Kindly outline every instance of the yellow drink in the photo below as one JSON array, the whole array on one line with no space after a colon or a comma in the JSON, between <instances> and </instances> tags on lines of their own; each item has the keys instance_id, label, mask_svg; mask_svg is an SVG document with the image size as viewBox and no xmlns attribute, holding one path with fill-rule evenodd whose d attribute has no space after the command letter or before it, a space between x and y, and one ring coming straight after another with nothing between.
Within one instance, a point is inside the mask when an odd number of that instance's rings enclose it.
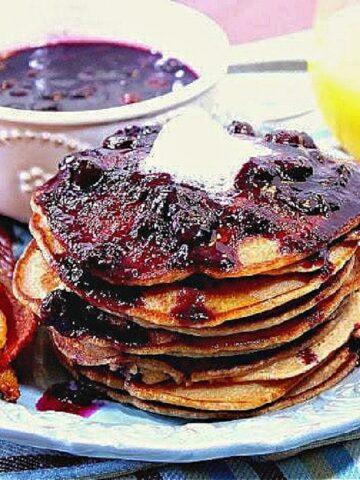
<instances>
[{"instance_id":1,"label":"yellow drink","mask_svg":"<svg viewBox=\"0 0 360 480\"><path fill-rule=\"evenodd\" d=\"M319 15L315 25L315 54L309 65L319 103L327 123L344 148L360 160L360 1L337 1L332 4L331 0L324 0L324 7L326 11L319 9ZM329 6L333 5L336 4L335 11L329 12Z\"/></svg>"}]
</instances>

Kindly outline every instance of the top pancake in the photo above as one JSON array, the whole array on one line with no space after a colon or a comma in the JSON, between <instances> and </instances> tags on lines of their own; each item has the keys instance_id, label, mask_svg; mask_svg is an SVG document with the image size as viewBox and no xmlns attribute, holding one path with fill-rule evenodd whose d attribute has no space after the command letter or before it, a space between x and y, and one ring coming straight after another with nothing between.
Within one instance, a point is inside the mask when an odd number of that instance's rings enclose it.
<instances>
[{"instance_id":1,"label":"top pancake","mask_svg":"<svg viewBox=\"0 0 360 480\"><path fill-rule=\"evenodd\" d=\"M216 194L201 184L181 181L169 173L151 173L143 166L161 127L128 127L105 141L102 148L78 153L65 158L56 176L35 192L32 203L34 212L46 219L46 227L60 247L57 253L57 262L74 272L80 269L114 284L147 285L174 282L195 273L203 273L215 278L235 277L258 274L294 263L320 250L334 240L358 225L360 218L360 166L351 162L340 162L320 153L310 138L296 132L279 132L260 138L242 134L243 130L234 124L230 132L238 138L240 154L244 140L258 148L267 148L267 155L251 157L239 170L230 186Z\"/></svg>"}]
</instances>

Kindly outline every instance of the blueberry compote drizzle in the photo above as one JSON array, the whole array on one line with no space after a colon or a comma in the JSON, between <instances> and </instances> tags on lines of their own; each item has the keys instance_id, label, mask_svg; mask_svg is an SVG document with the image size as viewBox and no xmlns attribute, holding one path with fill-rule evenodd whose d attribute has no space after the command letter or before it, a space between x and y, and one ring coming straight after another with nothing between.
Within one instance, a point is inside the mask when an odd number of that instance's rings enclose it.
<instances>
[{"instance_id":1,"label":"blueberry compote drizzle","mask_svg":"<svg viewBox=\"0 0 360 480\"><path fill-rule=\"evenodd\" d=\"M161 53L154 53L149 50L123 44L95 41L69 41L10 52L7 56L3 55L0 61L0 105L19 109L43 111L78 111L100 109L120 106L145 100L168 93L176 86L189 84L196 79L197 75L181 62L173 58L164 59Z\"/></svg>"},{"instance_id":2,"label":"blueberry compote drizzle","mask_svg":"<svg viewBox=\"0 0 360 480\"><path fill-rule=\"evenodd\" d=\"M41 317L45 325L52 327L62 335L69 337L77 338L87 334L114 340L120 344L133 345L131 346L147 344L148 336L147 331L133 322L128 321L124 318L116 317L116 323L111 321L111 315L104 312L90 305L71 292L59 289L52 292L46 296L42 303L41 312Z\"/></svg>"},{"instance_id":3,"label":"blueberry compote drizzle","mask_svg":"<svg viewBox=\"0 0 360 480\"><path fill-rule=\"evenodd\" d=\"M95 390L81 383L71 381L65 383L55 384L46 390L40 399L36 402L36 409L39 411L56 411L70 413L78 415L87 418L94 414L104 403L98 399L99 395Z\"/></svg>"},{"instance_id":4,"label":"blueberry compote drizzle","mask_svg":"<svg viewBox=\"0 0 360 480\"><path fill-rule=\"evenodd\" d=\"M103 303L109 301L115 302L124 307L129 307L140 306L142 302L141 296L143 292L142 287L122 286L121 288L101 280L101 278L92 276L87 266L83 267L77 263L70 257L60 257L58 260L59 274L64 281L79 290L90 296L94 301Z\"/></svg>"},{"instance_id":5,"label":"blueberry compote drizzle","mask_svg":"<svg viewBox=\"0 0 360 480\"><path fill-rule=\"evenodd\" d=\"M228 128L232 135L252 141L261 142L272 152L268 155L251 158L240 167L231 189L217 194L207 191L206 186L180 182L169 174L145 172L141 164L149 153L161 127L128 127L105 139L102 148L87 151L67 157L61 164L59 173L37 192L35 199L47 217L52 232L64 247L67 256L59 261L63 270L70 257L74 259L74 266L70 268L73 283L81 266L82 271L99 277L116 279L116 283L134 283L185 269L200 272L207 269L229 273L242 265L237 248L249 238L260 236L273 240L283 255L301 254L307 256L320 250L340 234L345 229L357 224L360 214L360 169L356 164L347 162L341 163L321 154L310 137L300 132L274 132L263 139L252 139L254 133L248 125L240 122L235 122Z\"/></svg>"},{"instance_id":6,"label":"blueberry compote drizzle","mask_svg":"<svg viewBox=\"0 0 360 480\"><path fill-rule=\"evenodd\" d=\"M187 324L192 322L197 323L204 321L210 320L213 316L212 312L205 305L205 296L197 289L193 289L189 287L183 287L178 294L176 305L171 311L171 315L177 319Z\"/></svg>"},{"instance_id":7,"label":"blueberry compote drizzle","mask_svg":"<svg viewBox=\"0 0 360 480\"><path fill-rule=\"evenodd\" d=\"M317 354L310 347L306 347L298 352L297 356L305 365L309 365L315 363L319 361Z\"/></svg>"}]
</instances>

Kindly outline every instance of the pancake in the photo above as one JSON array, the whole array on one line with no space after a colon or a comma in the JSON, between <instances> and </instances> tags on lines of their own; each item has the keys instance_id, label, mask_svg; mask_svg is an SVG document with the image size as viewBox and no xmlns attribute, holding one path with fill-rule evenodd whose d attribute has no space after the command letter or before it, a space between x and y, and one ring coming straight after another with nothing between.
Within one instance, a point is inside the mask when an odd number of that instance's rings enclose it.
<instances>
[{"instance_id":1,"label":"pancake","mask_svg":"<svg viewBox=\"0 0 360 480\"><path fill-rule=\"evenodd\" d=\"M91 349L95 348L126 353L132 353L140 355L169 355L195 357L234 355L254 352L277 347L294 340L323 323L334 313L341 303L352 291L360 286L360 275L355 282L349 282L331 297L318 304L316 308L285 323L268 329L248 333L231 335L224 337L194 337L161 330L147 330L128 321L123 321L122 325L117 325L115 329L100 312L90 310L85 304L66 292L49 298L45 305L49 314L46 320L47 325L53 325L60 335L71 337L78 337L83 349Z\"/></svg>"},{"instance_id":2,"label":"pancake","mask_svg":"<svg viewBox=\"0 0 360 480\"><path fill-rule=\"evenodd\" d=\"M270 405L265 404L267 396L262 397L262 388L253 390L253 383L242 384L242 392L246 395L252 391L254 397L248 404L246 396L243 404L241 401L238 416L245 416L263 413L292 405L309 398L317 394L322 390L334 385L337 381L354 368L357 356L344 350L315 369L306 377L297 379L294 387L287 392L281 400L276 401ZM202 411L216 411L221 404L222 400L219 394L224 393L223 389L228 389L233 393L240 390L235 387L218 385L214 386L208 386L207 389L201 388L196 388L189 397L183 397L179 388L175 386L175 394L169 395L168 390L161 387L153 387L145 386L141 387L134 382L129 386L125 380L124 387L127 392L136 397L148 401L152 397L158 400L161 399L161 404L166 404L170 400L169 405L182 406L188 408L197 408ZM255 404L255 402L264 402L265 408L258 408L251 412L245 412L245 415L241 415L241 410L252 410L245 408L251 404ZM271 382L265 382L260 386L272 388L275 384ZM200 397L204 402L197 403ZM224 397L227 403L229 397Z\"/></svg>"},{"instance_id":3,"label":"pancake","mask_svg":"<svg viewBox=\"0 0 360 480\"><path fill-rule=\"evenodd\" d=\"M328 248L324 247L321 251L317 252L308 258L280 268L263 272L265 275L281 275L287 273L308 273L325 268L331 269L334 268L334 256L336 257L340 248L356 246L360 238L360 231L355 229ZM53 236L47 226L46 219L38 214L34 213L31 218L30 223L30 228L34 237L44 256L48 263L53 265L56 270L56 259L64 253L63 248Z\"/></svg>"},{"instance_id":4,"label":"pancake","mask_svg":"<svg viewBox=\"0 0 360 480\"><path fill-rule=\"evenodd\" d=\"M224 278L258 274L294 263L320 250L358 225L360 218L360 168L356 163L339 161L320 153L312 141L301 143L299 133L287 132L277 135L270 134L260 138L231 132L239 142L239 155L244 145L253 152L232 178L227 168L227 158L221 159L224 175L228 175L229 182L219 190L197 180L180 178L172 171L154 171L147 169L148 155L162 127L130 127L116 134L117 142L106 143L103 148L81 152L64 158L57 175L33 193L32 210L46 220L46 228L62 248L58 261L70 258L93 275L114 284L151 285L178 281L196 273L203 273L215 278ZM205 161L202 174L210 169ZM194 165L201 161L194 157ZM288 143L288 138L295 139L293 143Z\"/></svg>"},{"instance_id":5,"label":"pancake","mask_svg":"<svg viewBox=\"0 0 360 480\"><path fill-rule=\"evenodd\" d=\"M303 302L299 301L295 301L294 305L286 305L268 313L257 315L237 321L229 322L217 327L197 329L183 328L177 327L176 330L184 333L193 335L210 336L228 335L265 329L282 323L311 309L324 299L330 296L334 293L347 281L351 271L351 275L354 280L358 277L355 270L351 270L351 262L348 262L348 266L330 279L315 295L307 296ZM51 275L44 275L40 274L43 267L43 262L40 256L33 256L39 260L39 267L37 261L24 262L26 267L22 268L22 260L18 265L14 283L14 289L20 301L24 304L31 308L36 315L40 316L41 302L45 297L60 285L52 280ZM127 320L117 316L108 316L108 321L116 325L120 325L124 330L124 322L128 324ZM28 265L32 264L32 273L41 281L35 282L31 281L31 274L26 273ZM141 323L145 327L155 329L154 325L137 319L137 323ZM81 301L74 307L74 311L81 310Z\"/></svg>"},{"instance_id":6,"label":"pancake","mask_svg":"<svg viewBox=\"0 0 360 480\"><path fill-rule=\"evenodd\" d=\"M205 336L215 336L229 334L236 341L235 334L251 331L262 330L281 324L290 318L298 317L303 313L312 309L318 304L338 291L346 281L346 290L341 291L345 297L348 291L357 288L359 276L356 269L351 270L351 261L347 266L335 276L327 286L316 294L302 303L297 302L292 306L264 316L264 314L246 319L229 323L219 327L191 331L188 333ZM105 313L92 309L74 295L62 290L54 290L63 297L57 307L61 310L58 314L62 319L62 329L64 329L64 315L70 328L81 330L84 334L88 323L90 328L94 318L99 323L99 317L103 318ZM153 334L154 325L151 330L138 327L126 317L124 318L106 315L106 322L101 330L108 335L108 330L112 330L112 325L121 329L122 335L126 337L132 345L139 344L140 339L142 343L149 336L158 343L163 338L170 340L175 337L162 330L157 330ZM45 277L43 282L28 283L33 290L25 292L18 283L20 275L15 275L16 286L14 288L21 302L30 307L36 315L41 316L41 302L39 298L48 296L50 291L57 286L47 282ZM57 315L56 310L51 313L52 319L56 321ZM175 336L178 343L188 337ZM222 343L221 339L210 339L210 341ZM38 288L43 288L42 292L38 292ZM198 343L205 343L205 338ZM28 296L37 295L35 299ZM71 310L77 313L73 316ZM116 336L119 344L119 335ZM35 277L39 279L37 272ZM91 319L88 317L91 311ZM182 329L187 333L188 329Z\"/></svg>"},{"instance_id":7,"label":"pancake","mask_svg":"<svg viewBox=\"0 0 360 480\"><path fill-rule=\"evenodd\" d=\"M331 358L315 369L302 380L284 397L270 405L252 411L242 412L215 412L172 406L160 403L146 401L130 396L124 389L124 381L102 369L86 368L71 365L63 358L59 359L77 380L87 379L92 387L99 388L100 392L105 392L109 398L121 403L130 404L143 410L158 414L198 420L211 419L232 419L258 415L275 410L285 408L305 401L332 387L352 371L357 362L357 355L349 351L348 347L344 348L335 354Z\"/></svg>"},{"instance_id":8,"label":"pancake","mask_svg":"<svg viewBox=\"0 0 360 480\"><path fill-rule=\"evenodd\" d=\"M85 282L80 289L72 284L69 288L90 304L115 315L129 315L135 320L143 321L169 329L186 326L198 329L220 325L225 322L257 314L271 310L320 289L323 284L343 268L353 254L353 246L340 249L334 260L335 267L332 272L297 273L271 277L263 276L219 281L197 276L181 283L136 289L132 287L112 287L108 284L94 289L92 285ZM26 250L15 271L14 288L20 298L40 299L38 295L49 289L47 285L62 286L61 282L43 259L33 241ZM33 278L39 278L34 292Z\"/></svg>"},{"instance_id":9,"label":"pancake","mask_svg":"<svg viewBox=\"0 0 360 480\"><path fill-rule=\"evenodd\" d=\"M331 388L345 378L356 367L357 357L354 357L349 363L345 363L336 371L332 377L317 386L302 393L297 396L288 397L286 396L270 405L260 408L243 412L214 412L177 407L160 403L145 401L110 389L107 390L107 396L116 401L130 404L138 408L151 413L194 420L230 420L257 416L261 415L293 406L311 399L325 391Z\"/></svg>"},{"instance_id":10,"label":"pancake","mask_svg":"<svg viewBox=\"0 0 360 480\"><path fill-rule=\"evenodd\" d=\"M341 241L337 242L328 248L325 248L319 252L297 263L274 270L267 271L265 275L282 275L288 273L309 273L320 270L324 268L327 268L331 270L335 267L333 261L337 256L339 249L352 245L356 251L360 237L358 229L348 235Z\"/></svg>"},{"instance_id":11,"label":"pancake","mask_svg":"<svg viewBox=\"0 0 360 480\"><path fill-rule=\"evenodd\" d=\"M273 402L282 397L298 383L299 379L293 378L285 380L274 381L235 383L235 382L212 385L197 386L194 388L186 388L186 394L182 387L174 387L170 389L162 385L151 386L143 384L139 384L134 381L125 381L124 388L130 395L148 401L158 401L172 405L181 406L203 410L217 411L220 410L236 411L251 410Z\"/></svg>"},{"instance_id":12,"label":"pancake","mask_svg":"<svg viewBox=\"0 0 360 480\"><path fill-rule=\"evenodd\" d=\"M90 367L109 366L112 371L119 370L123 376L141 375L144 382L149 384L166 382L170 380L177 384L183 383L185 379L185 375L180 369L173 365L164 358L150 357L122 354L114 348L102 349L100 353L99 350L95 345L91 348L87 345L82 344L81 340L64 337L54 330L50 329L51 337L56 351L70 362L79 365Z\"/></svg>"},{"instance_id":13,"label":"pancake","mask_svg":"<svg viewBox=\"0 0 360 480\"><path fill-rule=\"evenodd\" d=\"M191 328L187 326L180 326L172 327L171 330L188 335L206 337L223 336L227 336L239 333L252 332L269 328L281 324L306 312L315 307L322 301L337 292L345 282L352 282L357 283L359 265L358 261L352 269L352 263L350 260L347 265L339 272L323 284L321 288L299 299L289 302L274 309L247 317L230 321L214 327ZM148 329L156 329L156 326L136 317L136 323ZM116 324L123 321L120 316L112 316L111 321Z\"/></svg>"},{"instance_id":14,"label":"pancake","mask_svg":"<svg viewBox=\"0 0 360 480\"><path fill-rule=\"evenodd\" d=\"M314 389L333 376L338 369L348 364L352 364L352 360L356 359L357 355L355 352L351 351L349 347L345 346L338 350L328 357L325 361L321 363L319 367L312 370L310 374L306 375L302 381L292 390L288 393L287 398L291 398L299 396L308 391Z\"/></svg>"},{"instance_id":15,"label":"pancake","mask_svg":"<svg viewBox=\"0 0 360 480\"><path fill-rule=\"evenodd\" d=\"M307 381L300 377L293 378L294 385L283 383L285 380L254 382L246 382L238 384L229 381L229 385L215 384L186 388L178 387L150 386L133 381L129 381L125 382L125 389L131 395L147 401L154 401L172 405L209 411L225 410L229 411L238 410L252 410L276 401L275 396L279 399L290 393L302 381L299 395L295 394L280 406L278 405L271 406L270 409L283 408L290 405L304 400L307 389L303 382ZM352 362L351 365L345 365L347 373L354 368L356 362ZM281 395L279 389L280 386L287 391ZM311 394L311 396L319 393L319 389ZM272 402L267 401L271 395L273 399ZM265 413L264 409L263 411L255 413ZM273 388L276 387L276 395ZM238 397L244 394L244 398ZM315 387L310 387L310 392L311 390ZM255 407L256 403L259 407ZM270 389L271 393L267 391Z\"/></svg>"},{"instance_id":16,"label":"pancake","mask_svg":"<svg viewBox=\"0 0 360 480\"><path fill-rule=\"evenodd\" d=\"M282 348L269 352L261 358L261 354L245 356L204 359L176 358L167 356L151 357L123 354L116 350L116 345L109 344L105 349L94 343L83 343L81 338L77 339L62 336L55 330L51 329L52 337L56 350L72 364L87 366L109 366L113 372L119 371L131 385L135 374L137 386L150 383L161 384L165 392L171 396L172 389L176 388L176 393L186 398L186 392L203 385L214 385L225 381L233 383L278 381L302 376L332 356L330 355L348 343L358 319L360 304L360 293L355 293L341 305L340 309L331 321L315 329L310 335L306 335L298 341L289 344Z\"/></svg>"},{"instance_id":17,"label":"pancake","mask_svg":"<svg viewBox=\"0 0 360 480\"><path fill-rule=\"evenodd\" d=\"M360 292L355 292L344 303L331 321L319 327L309 336L305 336L301 341L290 344L282 351L280 351L264 359L228 368L208 369L202 372L198 370L192 373L191 378L192 382L199 382L211 379L220 379L226 376L232 376L246 380L270 379L274 378L278 379L302 374L316 366L348 342L353 334L357 324L357 319L359 315L360 301Z\"/></svg>"},{"instance_id":18,"label":"pancake","mask_svg":"<svg viewBox=\"0 0 360 480\"><path fill-rule=\"evenodd\" d=\"M6 344L8 332L7 317L9 313L9 299L11 288L11 280L15 265L15 262L12 249L12 242L8 232L4 227L0 225L0 299L0 350L4 348Z\"/></svg>"}]
</instances>

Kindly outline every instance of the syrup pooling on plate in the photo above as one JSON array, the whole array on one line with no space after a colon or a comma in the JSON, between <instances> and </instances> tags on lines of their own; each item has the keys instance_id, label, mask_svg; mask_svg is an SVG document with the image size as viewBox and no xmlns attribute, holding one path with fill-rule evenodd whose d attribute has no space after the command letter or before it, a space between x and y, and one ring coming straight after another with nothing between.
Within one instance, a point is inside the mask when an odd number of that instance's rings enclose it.
<instances>
[{"instance_id":1,"label":"syrup pooling on plate","mask_svg":"<svg viewBox=\"0 0 360 480\"><path fill-rule=\"evenodd\" d=\"M103 404L103 402L98 400L99 395L95 390L88 387L83 384L73 381L65 383L55 384L48 388L36 404L37 411L56 411L70 413L78 415L87 418L93 415Z\"/></svg>"},{"instance_id":2,"label":"syrup pooling on plate","mask_svg":"<svg viewBox=\"0 0 360 480\"><path fill-rule=\"evenodd\" d=\"M122 44L96 41L71 41L3 53L0 57L0 106L29 110L46 111L76 111L100 109L119 106L138 102L171 92L175 85L187 85L196 79L197 75L176 58L164 58L161 53L155 53L149 50Z\"/></svg>"},{"instance_id":3,"label":"syrup pooling on plate","mask_svg":"<svg viewBox=\"0 0 360 480\"><path fill-rule=\"evenodd\" d=\"M254 137L251 130L244 128L246 135L233 123L230 127L232 145L239 145L239 170L232 173L232 182L227 181L224 189L215 191L200 181L200 173L194 181L177 178L169 160L169 169L149 170L149 161L153 167L155 155L152 149L161 127L127 127L106 139L102 148L79 153L66 158L61 164L59 173L35 194L34 203L47 221L51 232L64 248L65 256L74 258L78 267L118 283L154 281L161 276L174 274L176 280L198 271L217 276L237 276L243 268L237 250L250 239L260 237L274 243L278 251L277 256L307 256L314 253L357 224L360 210L360 168L354 163L340 163L320 153L308 136L298 132L280 132L262 138ZM193 163L200 162L204 170L211 170L205 154L203 158L193 157ZM247 155L241 158L241 151L245 144ZM248 147L253 142L253 157ZM179 140L186 144L187 139L180 136ZM192 159L192 149L190 144L188 154ZM225 169L228 163L220 157ZM201 173L198 165L195 170Z\"/></svg>"}]
</instances>

